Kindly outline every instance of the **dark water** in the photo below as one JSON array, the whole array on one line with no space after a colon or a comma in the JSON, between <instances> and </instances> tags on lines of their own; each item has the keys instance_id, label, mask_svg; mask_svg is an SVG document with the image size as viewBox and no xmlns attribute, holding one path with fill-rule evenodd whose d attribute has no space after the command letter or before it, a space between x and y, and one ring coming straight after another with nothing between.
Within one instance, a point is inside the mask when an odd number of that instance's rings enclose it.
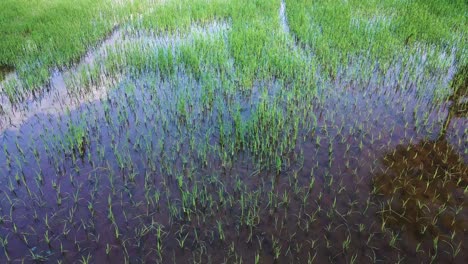
<instances>
[{"instance_id":1,"label":"dark water","mask_svg":"<svg viewBox=\"0 0 468 264\"><path fill-rule=\"evenodd\" d=\"M13 67L8 66L0 65L0 81L4 80L6 76L14 70Z\"/></svg>"},{"instance_id":2,"label":"dark water","mask_svg":"<svg viewBox=\"0 0 468 264\"><path fill-rule=\"evenodd\" d=\"M312 259L318 262L395 262L402 259L409 263L434 261L463 263L466 259L465 236L468 218L466 184L468 158L466 116L448 115L452 102L434 102L432 80L398 82L391 71L383 74L376 70L367 79L355 77L352 70L344 70L333 80L319 80L315 91L284 84L274 79L257 82L252 90L240 93L232 76L211 72L197 79L181 72L173 77L161 77L151 73L126 78L102 98L61 113L36 114L16 129L2 131L0 159L1 205L0 237L8 242L0 252L1 261L62 260L66 263L89 257L92 263L149 262L187 262L218 263L225 261L254 263L257 254L261 263L303 263ZM400 202L409 198L407 210ZM449 125L441 137L444 124ZM402 191L409 184L413 189ZM427 232L419 232L425 225Z\"/></svg>"}]
</instances>

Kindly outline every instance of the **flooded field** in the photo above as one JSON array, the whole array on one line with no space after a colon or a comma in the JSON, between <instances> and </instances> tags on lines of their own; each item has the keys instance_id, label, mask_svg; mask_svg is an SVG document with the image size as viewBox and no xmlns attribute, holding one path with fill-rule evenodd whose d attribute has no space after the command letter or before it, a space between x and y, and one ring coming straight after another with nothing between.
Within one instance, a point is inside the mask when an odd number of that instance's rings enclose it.
<instances>
[{"instance_id":1,"label":"flooded field","mask_svg":"<svg viewBox=\"0 0 468 264\"><path fill-rule=\"evenodd\" d=\"M123 26L115 28L113 32L72 67L54 70L43 92L26 93L18 76L11 72L1 83L0 103L0 262L93 263L444 263L467 263L468 195L467 67L456 62L457 46L443 52L423 45L413 53L396 56L385 66L365 55L351 57L331 73L328 68L314 65L317 56L308 46L300 42L289 28L285 2L280 3L278 16L280 35L292 67L300 66L301 71L291 75L257 74L249 87L245 86L245 75L230 52L229 38L235 26L228 20L194 23L184 32L164 33ZM433 57L441 66L434 70Z\"/></svg>"}]
</instances>

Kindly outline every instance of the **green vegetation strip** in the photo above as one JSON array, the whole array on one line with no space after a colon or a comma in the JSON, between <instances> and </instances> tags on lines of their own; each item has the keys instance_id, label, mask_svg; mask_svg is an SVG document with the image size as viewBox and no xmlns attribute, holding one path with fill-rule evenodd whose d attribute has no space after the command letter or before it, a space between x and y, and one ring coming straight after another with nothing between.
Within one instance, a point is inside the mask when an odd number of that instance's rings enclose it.
<instances>
[{"instance_id":1,"label":"green vegetation strip","mask_svg":"<svg viewBox=\"0 0 468 264\"><path fill-rule=\"evenodd\" d=\"M434 68L447 66L445 61L440 58L441 54L455 52L457 63L467 63L467 41L466 2L461 1L286 1L286 12L294 38L310 53L315 54L317 60L313 62L304 59L304 54L292 49L280 24L278 13L280 0L263 0L249 1L243 0L147 1L84 0L80 1L24 1L5 0L0 9L0 64L15 68L26 91L38 90L49 80L51 68L71 65L108 34L117 24L132 30L142 30L165 32L188 30L193 23L205 23L215 20L226 20L233 24L228 38L229 57L233 57L242 86L251 86L254 79L275 76L289 80L302 80L308 75L303 68L322 67L334 76L340 64L345 64L356 57L371 61L379 61L384 68L394 59L408 60L407 54L424 53ZM198 58L202 54L193 54Z\"/></svg>"}]
</instances>

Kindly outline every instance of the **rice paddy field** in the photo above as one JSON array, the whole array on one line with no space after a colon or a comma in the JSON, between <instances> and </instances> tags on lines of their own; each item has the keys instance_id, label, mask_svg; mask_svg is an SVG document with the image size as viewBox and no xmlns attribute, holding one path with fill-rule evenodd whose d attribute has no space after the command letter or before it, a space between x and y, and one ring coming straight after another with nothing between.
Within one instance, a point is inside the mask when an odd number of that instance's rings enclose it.
<instances>
[{"instance_id":1,"label":"rice paddy field","mask_svg":"<svg viewBox=\"0 0 468 264\"><path fill-rule=\"evenodd\" d=\"M145 0L1 0L0 13L0 263L396 263L468 263L468 191L468 2L461 0Z\"/></svg>"}]
</instances>

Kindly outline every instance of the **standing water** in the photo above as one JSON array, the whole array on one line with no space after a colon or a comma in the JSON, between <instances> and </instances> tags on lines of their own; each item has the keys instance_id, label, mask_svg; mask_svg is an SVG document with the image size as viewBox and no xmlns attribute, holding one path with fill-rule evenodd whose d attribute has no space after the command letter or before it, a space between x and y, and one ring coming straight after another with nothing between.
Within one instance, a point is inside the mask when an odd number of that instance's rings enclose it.
<instances>
[{"instance_id":1,"label":"standing water","mask_svg":"<svg viewBox=\"0 0 468 264\"><path fill-rule=\"evenodd\" d=\"M468 171L466 108L457 107L466 103L466 92L457 92L448 97L440 97L440 88L457 89L448 85L454 77L454 54L446 55L453 66L430 75L423 74L429 65L422 59L428 51L424 50L404 61L397 58L385 70L365 58L356 57L340 67L333 78L311 70L313 85L305 85L299 80L288 82L274 77L256 80L250 89L240 89L238 72L230 59L222 62L223 68L212 65L197 71L190 67L191 58L187 48L205 40L228 50L229 24L218 22L206 25L194 25L189 34L164 35L146 32L121 32L69 72L57 72L52 76L51 89L39 99L31 99L19 107L11 105L3 116L0 137L3 148L0 152L0 259L4 262L44 262L90 260L95 263L144 262L220 262L304 263L308 261L327 262L415 262L463 263L466 258L465 234L468 223L467 195ZM296 46L287 24L284 1L279 12L283 31L299 54L306 54L306 48Z\"/></svg>"}]
</instances>

